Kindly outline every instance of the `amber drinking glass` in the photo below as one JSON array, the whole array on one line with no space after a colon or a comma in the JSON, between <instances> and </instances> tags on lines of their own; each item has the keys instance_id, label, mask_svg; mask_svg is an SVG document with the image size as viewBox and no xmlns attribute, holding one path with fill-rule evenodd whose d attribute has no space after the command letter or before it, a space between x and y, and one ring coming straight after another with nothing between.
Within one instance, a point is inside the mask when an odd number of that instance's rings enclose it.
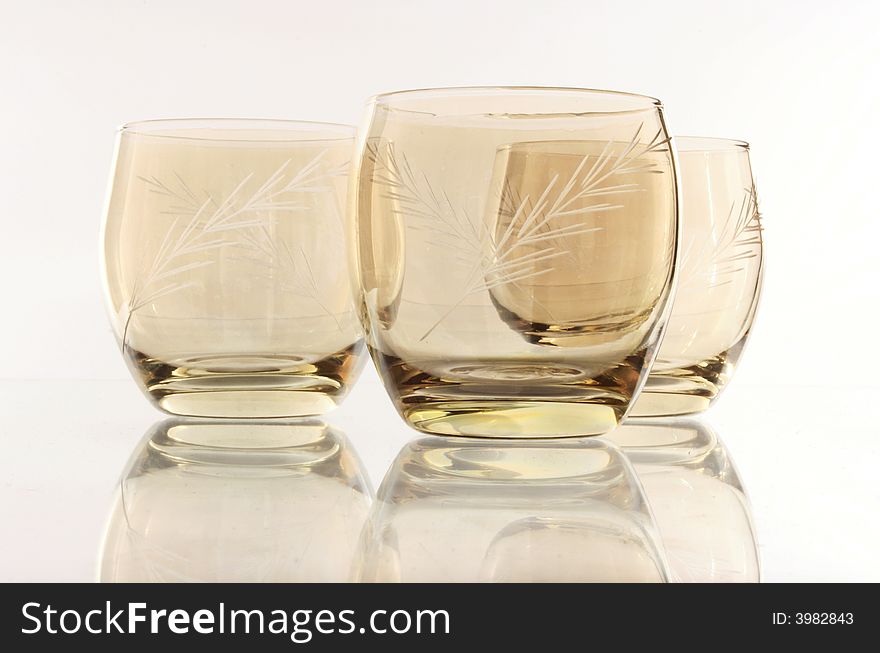
<instances>
[{"instance_id":1,"label":"amber drinking glass","mask_svg":"<svg viewBox=\"0 0 880 653\"><path fill-rule=\"evenodd\" d=\"M682 193L682 221L679 275L672 310L660 348L647 382L632 411L634 416L662 416L695 413L707 409L729 381L748 339L758 304L763 270L763 229L751 167L748 144L740 141L710 138L676 137Z\"/></svg>"},{"instance_id":2,"label":"amber drinking glass","mask_svg":"<svg viewBox=\"0 0 880 653\"><path fill-rule=\"evenodd\" d=\"M272 417L320 414L333 407L345 394L356 372L361 346L345 255L343 214L354 128L340 125L262 120L159 120L126 125L121 131L103 232L103 255L107 301L114 330L129 368L149 397L163 410L179 415L221 417Z\"/></svg>"},{"instance_id":3,"label":"amber drinking glass","mask_svg":"<svg viewBox=\"0 0 880 653\"><path fill-rule=\"evenodd\" d=\"M625 414L651 363L669 297L677 249L676 171L660 102L633 94L577 89L523 88L465 88L409 91L377 96L370 104L350 194L354 264L358 277L360 311L372 357L399 412L416 429L437 434L512 437L591 435L610 431Z\"/></svg>"}]
</instances>

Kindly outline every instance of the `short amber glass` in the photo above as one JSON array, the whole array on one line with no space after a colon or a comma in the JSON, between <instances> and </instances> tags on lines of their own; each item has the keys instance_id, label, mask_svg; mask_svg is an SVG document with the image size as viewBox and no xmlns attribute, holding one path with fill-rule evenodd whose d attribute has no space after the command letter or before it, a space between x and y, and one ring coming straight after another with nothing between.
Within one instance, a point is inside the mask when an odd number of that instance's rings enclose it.
<instances>
[{"instance_id":1,"label":"short amber glass","mask_svg":"<svg viewBox=\"0 0 880 653\"><path fill-rule=\"evenodd\" d=\"M361 317L374 361L399 412L414 428L435 434L512 437L592 435L610 431L625 414L653 355L673 279L677 241L676 173L660 102L651 98L623 93L577 89L523 88L464 88L397 92L373 98L363 133L350 197Z\"/></svg>"},{"instance_id":2,"label":"short amber glass","mask_svg":"<svg viewBox=\"0 0 880 653\"><path fill-rule=\"evenodd\" d=\"M219 417L273 417L321 414L343 398L356 372L361 344L344 252L344 205L354 128L340 125L262 120L159 120L126 125L120 132L108 206L103 227L103 257L107 299L111 321L128 367L152 401L165 411L179 415Z\"/></svg>"},{"instance_id":3,"label":"short amber glass","mask_svg":"<svg viewBox=\"0 0 880 653\"><path fill-rule=\"evenodd\" d=\"M633 416L663 416L696 413L709 407L729 381L746 345L757 309L763 274L763 228L750 161L748 144L740 141L710 138L676 137L682 193L682 219L680 267L672 310L660 348L647 382L632 411Z\"/></svg>"}]
</instances>

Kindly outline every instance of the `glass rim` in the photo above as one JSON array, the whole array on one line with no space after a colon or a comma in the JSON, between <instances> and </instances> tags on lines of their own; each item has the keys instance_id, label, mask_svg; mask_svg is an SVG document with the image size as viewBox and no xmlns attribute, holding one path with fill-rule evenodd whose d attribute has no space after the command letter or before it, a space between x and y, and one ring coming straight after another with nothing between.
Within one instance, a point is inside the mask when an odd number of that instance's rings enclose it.
<instances>
[{"instance_id":1,"label":"glass rim","mask_svg":"<svg viewBox=\"0 0 880 653\"><path fill-rule=\"evenodd\" d=\"M734 151L750 151L750 146L748 142L740 139L733 139L705 136L693 136L684 135L680 136L673 136L673 142L677 151L687 153L727 152Z\"/></svg>"},{"instance_id":2,"label":"glass rim","mask_svg":"<svg viewBox=\"0 0 880 653\"><path fill-rule=\"evenodd\" d=\"M392 101L399 98L426 96L446 94L450 95L473 96L495 93L507 93L513 95L539 94L544 95L559 93L569 95L617 97L643 101L645 106L616 109L595 109L578 112L579 115L616 115L663 109L663 104L659 99L648 95L625 91L580 87L521 85L477 85L471 86L431 87L397 90L375 94L368 99L368 104L381 104L389 107L396 111L415 113L426 113L422 111L395 106Z\"/></svg>"},{"instance_id":3,"label":"glass rim","mask_svg":"<svg viewBox=\"0 0 880 653\"><path fill-rule=\"evenodd\" d=\"M155 138L210 142L246 142L291 143L345 141L354 139L357 129L353 125L329 122L268 118L198 117L187 117L183 118L160 118L125 122L116 129L120 135L130 134ZM191 135L176 134L172 132L187 128L197 130L204 130L205 134ZM264 131L266 135L232 136L233 132L249 131L256 132ZM271 133L290 132L291 135L267 136Z\"/></svg>"}]
</instances>

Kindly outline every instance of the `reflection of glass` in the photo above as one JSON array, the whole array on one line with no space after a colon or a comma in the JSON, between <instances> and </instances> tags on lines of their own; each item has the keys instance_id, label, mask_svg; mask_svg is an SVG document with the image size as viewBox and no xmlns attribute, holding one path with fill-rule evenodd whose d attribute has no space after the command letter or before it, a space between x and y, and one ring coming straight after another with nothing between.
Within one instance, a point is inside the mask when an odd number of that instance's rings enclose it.
<instances>
[{"instance_id":1,"label":"reflection of glass","mask_svg":"<svg viewBox=\"0 0 880 653\"><path fill-rule=\"evenodd\" d=\"M100 573L102 581L134 582L139 581L347 581L357 540L369 509L371 493L359 461L342 433L317 420L242 423L166 420L155 425L135 452L121 483L121 491L105 540Z\"/></svg>"},{"instance_id":2,"label":"reflection of glass","mask_svg":"<svg viewBox=\"0 0 880 653\"><path fill-rule=\"evenodd\" d=\"M160 120L125 125L120 134L108 208L104 224L104 263L107 301L113 327L128 366L151 400L168 413L187 416L261 418L323 414L344 397L357 370L361 344L345 259L343 212L354 129L348 126L263 120Z\"/></svg>"},{"instance_id":3,"label":"reflection of glass","mask_svg":"<svg viewBox=\"0 0 880 653\"><path fill-rule=\"evenodd\" d=\"M432 437L406 444L387 473L363 536L358 575L362 581L439 582L509 582L667 581L667 569L651 516L630 464L617 449L600 440L494 441Z\"/></svg>"},{"instance_id":4,"label":"reflection of glass","mask_svg":"<svg viewBox=\"0 0 880 653\"><path fill-rule=\"evenodd\" d=\"M749 146L743 142L709 138L676 138L682 187L681 255L676 293L663 340L647 381L632 410L634 416L679 415L700 412L711 404L729 381L745 347L757 309L763 270L763 230L749 156Z\"/></svg>"},{"instance_id":5,"label":"reflection of glass","mask_svg":"<svg viewBox=\"0 0 880 653\"><path fill-rule=\"evenodd\" d=\"M631 420L606 437L620 446L637 471L658 525L672 572L677 580L689 582L756 582L760 580L759 554L748 501L730 455L712 430L695 420Z\"/></svg>"},{"instance_id":6,"label":"reflection of glass","mask_svg":"<svg viewBox=\"0 0 880 653\"><path fill-rule=\"evenodd\" d=\"M677 241L676 175L660 102L643 96L582 89L474 88L407 91L379 96L373 101L353 180L353 252L357 260L361 315L374 361L399 412L416 429L440 435L539 437L598 434L612 430L625 414L652 361L671 289Z\"/></svg>"}]
</instances>

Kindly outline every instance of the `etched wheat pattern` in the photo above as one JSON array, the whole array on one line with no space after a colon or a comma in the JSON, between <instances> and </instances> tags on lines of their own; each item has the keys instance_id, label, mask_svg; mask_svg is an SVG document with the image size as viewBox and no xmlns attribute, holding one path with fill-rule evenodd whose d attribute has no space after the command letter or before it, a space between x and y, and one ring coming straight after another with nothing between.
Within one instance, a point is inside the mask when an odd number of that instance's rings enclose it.
<instances>
[{"instance_id":1,"label":"etched wheat pattern","mask_svg":"<svg viewBox=\"0 0 880 653\"><path fill-rule=\"evenodd\" d=\"M263 224L256 230L250 230L242 233L242 245L256 252L260 256L246 256L240 258L269 272L280 272L281 281L280 285L281 289L299 297L311 300L328 316L333 319L338 330L342 332L342 326L337 317L322 299L322 287L307 254L302 247L293 248L283 239L273 237L267 226Z\"/></svg>"},{"instance_id":2,"label":"etched wheat pattern","mask_svg":"<svg viewBox=\"0 0 880 653\"><path fill-rule=\"evenodd\" d=\"M462 249L462 254L454 253L454 259L469 262L480 255L481 244L488 235L484 225L477 226L466 211L457 209L446 192L437 192L426 175L415 173L405 153L398 154L391 143L380 143L374 140L366 144L366 157L373 165L371 182L385 188L382 197L396 202L394 213L407 219L407 228L431 233L428 243L444 248Z\"/></svg>"},{"instance_id":3,"label":"etched wheat pattern","mask_svg":"<svg viewBox=\"0 0 880 653\"><path fill-rule=\"evenodd\" d=\"M565 180L558 174L553 175L538 197L519 196L506 179L501 193L500 214L507 222L501 234L495 233L484 224L475 225L466 211L456 208L446 192L435 189L426 175L415 172L404 153L397 154L391 143L367 142L366 155L373 165L372 182L387 188L383 197L397 202L396 212L407 219L406 228L430 232L431 237L426 243L450 250L450 259L470 266L461 295L422 336L423 341L457 308L471 295L509 284L516 285L554 271L552 260L570 253L563 243L563 239L603 230L584 221L560 225L561 218L600 214L622 208L622 204L606 201L602 198L643 191L637 183L617 183L620 175L638 173L661 173L654 161L639 160L647 154L668 149L669 138L659 129L647 143L639 143L645 126L639 125L631 139L618 154L614 153L614 141L608 141L599 155L589 166L592 155L584 155L570 176Z\"/></svg>"},{"instance_id":4,"label":"etched wheat pattern","mask_svg":"<svg viewBox=\"0 0 880 653\"><path fill-rule=\"evenodd\" d=\"M268 229L265 212L305 210L309 206L292 198L290 194L327 192L333 189L327 183L330 177L340 174L340 166L324 170L322 160L327 151L322 151L294 174L289 173L290 159L281 164L255 191L246 194L245 189L253 179L253 173L246 175L224 199L220 200L207 193L202 201L178 173L173 172L174 182L165 182L154 176L139 178L151 192L167 198L171 204L160 213L175 216L158 249L147 264L140 267L144 272L135 278L127 305L122 340L124 348L132 316L135 312L167 295L193 286L196 282L183 279L185 273L214 264L214 260L207 256L195 261L188 258L194 254L206 254L227 245L237 245L254 240L247 231Z\"/></svg>"},{"instance_id":5,"label":"etched wheat pattern","mask_svg":"<svg viewBox=\"0 0 880 653\"><path fill-rule=\"evenodd\" d=\"M742 272L748 267L746 262L759 256L763 230L762 217L758 208L757 194L753 188L746 188L737 210L737 200L732 202L726 218L718 234L716 239L695 237L690 240L682 256L682 274L679 283L679 290L706 288L705 282L708 276L710 289L720 287L731 283L735 274Z\"/></svg>"}]
</instances>

